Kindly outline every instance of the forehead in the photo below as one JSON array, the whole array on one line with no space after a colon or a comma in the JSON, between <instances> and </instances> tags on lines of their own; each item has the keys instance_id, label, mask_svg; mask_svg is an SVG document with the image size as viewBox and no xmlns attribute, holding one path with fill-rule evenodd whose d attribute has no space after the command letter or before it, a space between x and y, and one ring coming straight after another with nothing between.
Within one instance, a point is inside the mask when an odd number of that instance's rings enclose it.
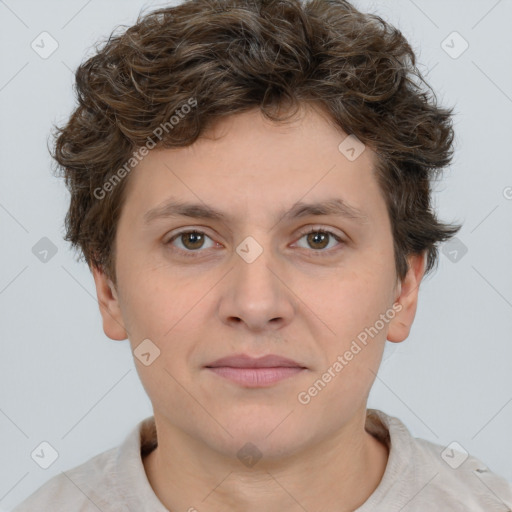
<instances>
[{"instance_id":1,"label":"forehead","mask_svg":"<svg viewBox=\"0 0 512 512\"><path fill-rule=\"evenodd\" d=\"M215 218L232 209L235 216L249 211L284 216L292 205L296 205L295 213L314 204L317 209L327 201L331 211L344 209L347 216L365 218L368 204L373 204L380 193L374 174L375 155L369 147L354 146L358 152L357 158L348 158L346 154L348 135L339 128L320 110L304 107L295 117L285 123L275 123L265 118L258 109L229 116L219 121L191 145L177 148L152 150L131 172L127 194L127 202L137 207L139 215L148 221L164 212L179 211L179 203L187 203L190 213L194 204L197 211L203 204L203 217Z\"/></svg>"}]
</instances>

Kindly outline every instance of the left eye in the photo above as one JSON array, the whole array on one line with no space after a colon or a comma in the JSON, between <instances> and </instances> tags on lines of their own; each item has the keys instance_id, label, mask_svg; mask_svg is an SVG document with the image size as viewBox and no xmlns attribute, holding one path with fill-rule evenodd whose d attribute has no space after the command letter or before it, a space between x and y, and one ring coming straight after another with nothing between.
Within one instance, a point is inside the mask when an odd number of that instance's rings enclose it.
<instances>
[{"instance_id":1,"label":"left eye","mask_svg":"<svg viewBox=\"0 0 512 512\"><path fill-rule=\"evenodd\" d=\"M329 240L333 241L333 239L341 244L343 241L342 239L331 231L314 228L302 234L299 240L306 237L307 242L310 246L310 248L312 244L314 249L318 252L327 252L322 250L328 246ZM316 247L313 246L316 245Z\"/></svg>"}]
</instances>

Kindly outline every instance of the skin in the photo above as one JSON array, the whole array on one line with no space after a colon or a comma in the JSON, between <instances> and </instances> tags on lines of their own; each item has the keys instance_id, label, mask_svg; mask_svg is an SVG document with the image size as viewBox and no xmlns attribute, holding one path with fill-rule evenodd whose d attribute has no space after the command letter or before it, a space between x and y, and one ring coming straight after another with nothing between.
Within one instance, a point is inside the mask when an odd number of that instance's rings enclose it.
<instances>
[{"instance_id":1,"label":"skin","mask_svg":"<svg viewBox=\"0 0 512 512\"><path fill-rule=\"evenodd\" d=\"M410 255L408 275L401 282L396 275L391 227L385 203L372 170L375 156L369 147L354 161L349 161L337 148L347 135L333 125L320 107L305 106L291 124L274 124L255 110L227 117L190 147L151 151L130 174L126 198L116 234L116 284L112 283L100 269L92 269L106 336L117 341L129 338L132 351L146 338L159 347L160 355L147 367L135 358L140 379L152 403L158 435L158 447L143 460L148 479L159 499L169 510L232 511L351 511L363 504L380 483L388 458L387 448L365 430L366 401L382 358L386 339L398 343L407 338L415 316L419 285L424 273L425 255ZM242 352L255 357L274 353L297 361L307 367L303 372L265 388L247 388L218 376L203 366L217 358ZM299 403L297 394L308 389L350 346L352 340L398 302L403 309L306 405ZM142 215L170 197L211 205L231 216L226 222L183 217L160 219L145 227ZM364 223L333 215L278 220L277 212L298 202L322 201L337 196L366 214ZM254 262L248 264L235 250L247 236L253 237L264 250ZM241 463L236 453L248 442L255 444L263 457L251 468ZM331 237L323 243L300 232L308 227L333 231L343 242ZM185 236L164 244L183 227L205 232L203 245ZM196 258L181 255L186 251L199 254Z\"/></svg>"}]
</instances>

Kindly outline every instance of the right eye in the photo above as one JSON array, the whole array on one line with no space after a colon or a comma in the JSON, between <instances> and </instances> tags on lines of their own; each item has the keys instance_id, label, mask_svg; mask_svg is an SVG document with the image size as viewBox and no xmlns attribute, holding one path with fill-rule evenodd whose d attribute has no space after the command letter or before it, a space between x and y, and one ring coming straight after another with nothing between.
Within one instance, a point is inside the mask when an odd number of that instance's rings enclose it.
<instances>
[{"instance_id":1,"label":"right eye","mask_svg":"<svg viewBox=\"0 0 512 512\"><path fill-rule=\"evenodd\" d=\"M215 242L204 232L197 230L182 230L171 237L165 244L167 246L172 246L175 251L173 242L176 241L180 243L182 247L178 247L178 251L183 253L184 256L188 256L197 257L201 251L199 249L203 248L205 240L205 237L211 240L215 245Z\"/></svg>"}]
</instances>

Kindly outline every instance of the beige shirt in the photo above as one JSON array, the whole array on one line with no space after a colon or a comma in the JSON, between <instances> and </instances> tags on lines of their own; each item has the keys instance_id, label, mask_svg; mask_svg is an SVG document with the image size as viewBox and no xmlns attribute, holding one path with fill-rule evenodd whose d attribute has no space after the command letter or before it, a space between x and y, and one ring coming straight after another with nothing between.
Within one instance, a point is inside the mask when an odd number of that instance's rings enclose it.
<instances>
[{"instance_id":1,"label":"beige shirt","mask_svg":"<svg viewBox=\"0 0 512 512\"><path fill-rule=\"evenodd\" d=\"M499 476L493 473L479 460L464 453L413 437L401 421L375 409L368 409L365 429L388 445L389 456L384 475L379 485L365 503L354 512L430 512L434 511L487 512L512 512L512 485ZM39 488L12 511L18 512L168 512L155 494L147 478L141 458L156 447L156 432L153 415L140 422L130 433L121 445L99 454L80 465L55 476Z\"/></svg>"}]
</instances>

